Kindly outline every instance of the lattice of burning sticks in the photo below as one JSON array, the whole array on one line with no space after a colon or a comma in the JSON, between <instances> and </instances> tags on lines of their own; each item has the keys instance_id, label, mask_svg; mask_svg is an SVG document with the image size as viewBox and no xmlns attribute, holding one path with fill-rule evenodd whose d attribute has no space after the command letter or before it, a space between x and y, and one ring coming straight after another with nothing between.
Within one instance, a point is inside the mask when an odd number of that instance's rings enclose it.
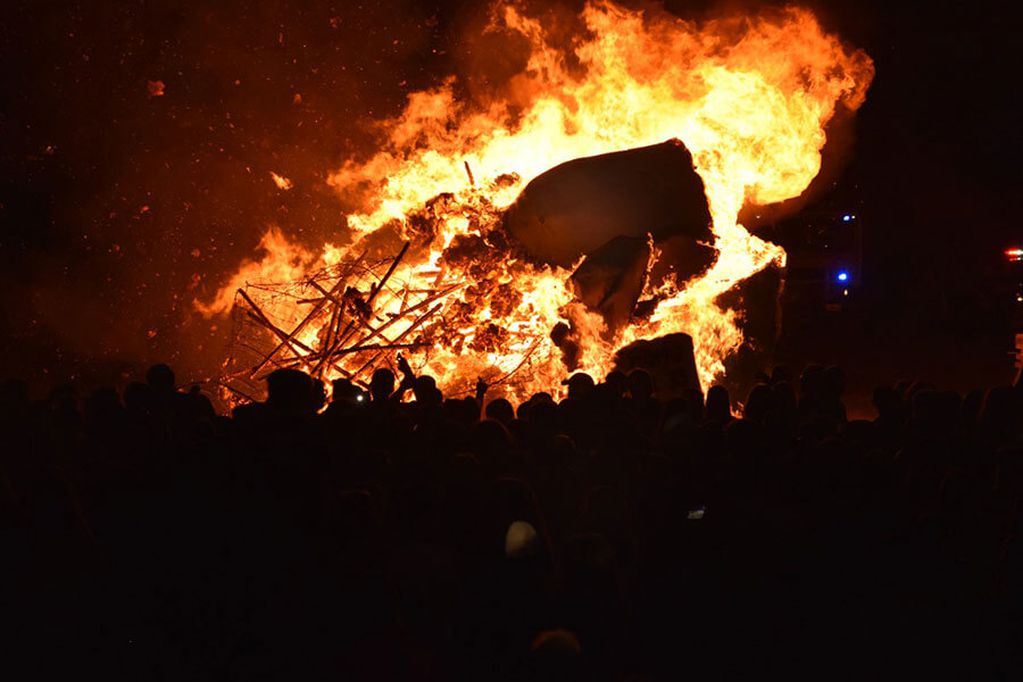
<instances>
[{"instance_id":1,"label":"lattice of burning sticks","mask_svg":"<svg viewBox=\"0 0 1023 682\"><path fill-rule=\"evenodd\" d=\"M233 314L233 348L220 383L235 399L256 400L264 395L263 380L269 373L282 368L300 369L319 379L343 377L365 388L374 369L385 366L394 368L395 352L433 345L423 334L426 326L443 308L445 299L462 287L464 283L444 281L441 272L428 289L395 281L394 273L408 252L409 242L392 258L370 260L363 255L322 269L299 281L278 283L250 283L237 291Z\"/></svg>"}]
</instances>

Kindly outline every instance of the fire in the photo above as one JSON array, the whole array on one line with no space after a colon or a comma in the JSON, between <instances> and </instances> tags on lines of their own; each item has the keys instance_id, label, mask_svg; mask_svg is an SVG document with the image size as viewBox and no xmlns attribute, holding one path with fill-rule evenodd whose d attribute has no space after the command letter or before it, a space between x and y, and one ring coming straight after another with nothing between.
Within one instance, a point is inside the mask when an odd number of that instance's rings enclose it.
<instances>
[{"instance_id":1,"label":"fire","mask_svg":"<svg viewBox=\"0 0 1023 682\"><path fill-rule=\"evenodd\" d=\"M811 11L795 8L693 24L661 12L632 11L608 2L589 2L581 12L584 31L574 37L568 53L541 21L515 4L495 4L487 32L518 36L531 46L527 67L511 81L506 97L482 107L459 98L454 77L432 89L411 93L403 113L381 124L385 139L373 157L347 162L327 179L348 202L357 201L364 209L346 217L353 241L345 246L327 245L315 258L272 232L263 240L264 260L247 263L203 310L207 315L229 310L237 289L252 282L297 281L313 272L352 263L382 235L390 233L414 244L371 305L378 321L396 319L409 307L408 291L437 291L451 285L436 313L413 331L422 344L406 351L411 363L451 390L465 390L480 375L518 396L555 387L567 371L549 333L560 322L570 324L580 340L580 368L600 377L613 366L614 351L633 341L683 330L694 338L700 380L706 385L724 372L723 360L743 343L738 311L720 308L716 298L769 264L785 265L784 250L749 233L737 220L743 204L765 205L800 195L819 171L826 125L840 105L855 111L863 102L874 72L871 58L824 31ZM644 297L657 301L653 312L608 339L602 319L576 302L568 279L572 270L532 265L519 258L501 231L500 215L531 178L567 160L659 143L674 137L684 141L704 182L711 211L718 258L710 270L692 281L647 281ZM283 327L301 323L310 313L298 301L274 299L259 302ZM294 364L331 378L389 363L386 354L365 368L303 360L300 346ZM302 347L317 348L329 323L324 314L301 327ZM397 339L412 322L405 319L378 338Z\"/></svg>"},{"instance_id":2,"label":"fire","mask_svg":"<svg viewBox=\"0 0 1023 682\"><path fill-rule=\"evenodd\" d=\"M271 171L270 175L277 187L281 190L287 191L293 188L293 183L290 179L275 172Z\"/></svg>"}]
</instances>

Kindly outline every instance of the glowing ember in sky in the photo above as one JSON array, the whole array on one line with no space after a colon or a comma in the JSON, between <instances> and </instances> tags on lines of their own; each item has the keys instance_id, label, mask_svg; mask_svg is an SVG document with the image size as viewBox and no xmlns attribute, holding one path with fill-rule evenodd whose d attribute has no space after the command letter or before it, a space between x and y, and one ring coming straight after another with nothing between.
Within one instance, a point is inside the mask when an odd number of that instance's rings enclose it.
<instances>
[{"instance_id":1,"label":"glowing ember in sky","mask_svg":"<svg viewBox=\"0 0 1023 682\"><path fill-rule=\"evenodd\" d=\"M279 189L287 191L293 188L293 182L288 178L271 171L270 174L274 182Z\"/></svg>"}]
</instances>

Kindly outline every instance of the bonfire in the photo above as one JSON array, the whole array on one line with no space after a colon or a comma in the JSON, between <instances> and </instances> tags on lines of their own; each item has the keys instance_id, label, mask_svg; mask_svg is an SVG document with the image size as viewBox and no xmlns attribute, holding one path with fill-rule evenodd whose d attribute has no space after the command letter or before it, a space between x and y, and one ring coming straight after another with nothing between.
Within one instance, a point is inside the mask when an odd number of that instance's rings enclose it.
<instances>
[{"instance_id":1,"label":"bonfire","mask_svg":"<svg viewBox=\"0 0 1023 682\"><path fill-rule=\"evenodd\" d=\"M743 206L772 204L800 195L818 173L828 125L840 107L852 112L862 105L874 72L870 58L826 32L808 10L791 8L693 23L662 12L629 10L607 2L590 2L579 15L580 30L568 39L514 3L493 5L487 31L496 38L513 37L529 46L529 58L504 97L483 103L460 98L458 81L449 77L432 89L410 93L403 113L380 124L382 143L374 155L350 160L326 178L348 202L355 196L362 209L348 214L339 242L310 251L271 229L262 240L263 257L244 263L213 300L198 305L207 316L234 313L236 341L223 381L236 396L254 397L261 378L277 367L300 368L327 382L340 378L363 384L377 367L394 367L400 352L416 371L433 375L445 392L469 392L479 378L513 399L553 388L573 369L601 377L613 368L621 348L681 332L691 336L697 377L705 387L724 373L724 361L742 345L741 310L721 305L720 296L767 266L784 267L785 250L750 233L737 219Z\"/></svg>"}]
</instances>

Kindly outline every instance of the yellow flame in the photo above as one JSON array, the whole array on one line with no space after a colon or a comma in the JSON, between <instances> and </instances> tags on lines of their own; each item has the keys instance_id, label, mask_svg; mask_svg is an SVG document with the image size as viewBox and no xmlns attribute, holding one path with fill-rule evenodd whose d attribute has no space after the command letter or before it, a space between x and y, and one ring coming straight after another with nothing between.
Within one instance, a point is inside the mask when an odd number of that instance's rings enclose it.
<instances>
[{"instance_id":1,"label":"yellow flame","mask_svg":"<svg viewBox=\"0 0 1023 682\"><path fill-rule=\"evenodd\" d=\"M226 285L219 289L214 299L208 303L195 301L196 308L207 317L228 311L232 307L236 291L251 283L268 282L286 282L300 279L316 260L316 256L298 245L290 243L277 227L272 226L264 234L257 248L264 253L260 260L248 260L242 263L238 270Z\"/></svg>"}]
</instances>

